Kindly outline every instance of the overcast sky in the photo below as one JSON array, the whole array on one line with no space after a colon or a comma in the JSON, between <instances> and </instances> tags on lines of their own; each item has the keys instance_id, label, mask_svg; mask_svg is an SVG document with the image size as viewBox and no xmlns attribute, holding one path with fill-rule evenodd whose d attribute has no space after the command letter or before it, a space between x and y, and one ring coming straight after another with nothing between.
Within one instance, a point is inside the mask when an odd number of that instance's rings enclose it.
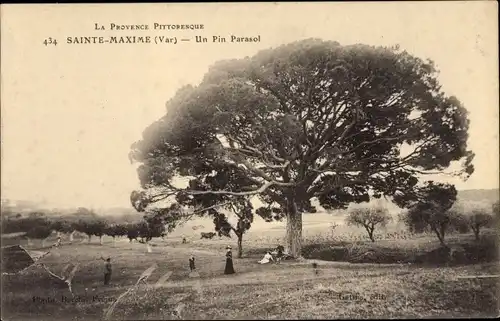
<instances>
[{"instance_id":1,"label":"overcast sky","mask_svg":"<svg viewBox=\"0 0 500 321\"><path fill-rule=\"evenodd\" d=\"M440 80L446 93L457 96L470 112L470 147L476 154L476 172L467 182L453 181L459 189L498 188L498 148L498 87L497 2L439 3L428 2L412 3L294 3L216 4L70 5L2 5L1 10L1 90L2 153L1 198L33 200L56 206L129 206L129 193L138 186L137 175L128 158L131 143L139 139L144 128L165 113L165 103L181 85L199 82L209 66L217 60L250 56L263 49L298 40L312 37L338 41L342 44L399 45L419 57L433 59L441 71ZM211 44L180 43L176 45L134 44L70 45L63 43L66 36L159 35L183 37L220 35L227 36L231 34L245 36L261 35L261 42L256 44ZM156 22L165 24L176 23L204 24L205 31L94 31L94 24L152 24ZM45 46L41 43L47 36L59 40L58 46Z\"/></svg>"}]
</instances>

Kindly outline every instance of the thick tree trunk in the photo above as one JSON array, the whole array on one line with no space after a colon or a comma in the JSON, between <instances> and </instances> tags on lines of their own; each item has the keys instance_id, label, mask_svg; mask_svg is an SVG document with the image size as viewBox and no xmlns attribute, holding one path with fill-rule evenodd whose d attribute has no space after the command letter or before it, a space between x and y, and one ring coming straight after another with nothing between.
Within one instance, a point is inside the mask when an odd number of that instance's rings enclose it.
<instances>
[{"instance_id":1,"label":"thick tree trunk","mask_svg":"<svg viewBox=\"0 0 500 321\"><path fill-rule=\"evenodd\" d=\"M103 245L103 236L101 236L103 235L99 236L99 239L100 245Z\"/></svg>"},{"instance_id":2,"label":"thick tree trunk","mask_svg":"<svg viewBox=\"0 0 500 321\"><path fill-rule=\"evenodd\" d=\"M237 234L238 242L238 258L242 258L242 241L243 235L241 234Z\"/></svg>"},{"instance_id":3,"label":"thick tree trunk","mask_svg":"<svg viewBox=\"0 0 500 321\"><path fill-rule=\"evenodd\" d=\"M286 250L289 254L295 258L301 258L302 234L302 213L298 212L297 207L294 201L289 201L289 205L287 210L286 233Z\"/></svg>"},{"instance_id":4,"label":"thick tree trunk","mask_svg":"<svg viewBox=\"0 0 500 321\"><path fill-rule=\"evenodd\" d=\"M150 243L149 245L149 241L147 241L145 242L147 249L147 253L152 253L152 249Z\"/></svg>"}]
</instances>

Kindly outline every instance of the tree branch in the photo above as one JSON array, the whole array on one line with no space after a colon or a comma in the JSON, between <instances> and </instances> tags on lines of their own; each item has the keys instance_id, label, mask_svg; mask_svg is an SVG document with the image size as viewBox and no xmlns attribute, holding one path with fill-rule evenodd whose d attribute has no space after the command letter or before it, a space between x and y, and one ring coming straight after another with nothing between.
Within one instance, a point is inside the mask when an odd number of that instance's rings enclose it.
<instances>
[{"instance_id":1,"label":"tree branch","mask_svg":"<svg viewBox=\"0 0 500 321\"><path fill-rule=\"evenodd\" d=\"M250 171L264 179L268 181L276 181L276 180L265 173L265 172L258 168L256 168L249 163L244 157L238 157L234 155L234 154L230 152L231 148L229 148L222 146L222 141L221 143L222 149L228 151L227 155L236 163L239 163L243 165ZM245 146L246 148L251 150L258 154L258 155L263 156L261 152L254 148L248 147L250 146ZM231 149L237 151L239 152L238 149Z\"/></svg>"},{"instance_id":2,"label":"tree branch","mask_svg":"<svg viewBox=\"0 0 500 321\"><path fill-rule=\"evenodd\" d=\"M370 141L366 141L362 142L356 146L351 149L347 151L342 152L338 155L346 155L351 153L358 149L361 146L375 143L385 141L401 140L400 139L405 137L407 135L399 135L401 136L389 137L381 137Z\"/></svg>"},{"instance_id":3,"label":"tree branch","mask_svg":"<svg viewBox=\"0 0 500 321\"><path fill-rule=\"evenodd\" d=\"M274 181L270 181L262 185L259 189L251 191L246 192L242 192L220 191L195 191L183 190L182 192L193 195L210 194L222 195L245 196L249 196L258 194L262 193L268 189L270 187L274 185L286 187L292 187L296 185L293 183L287 183Z\"/></svg>"}]
</instances>

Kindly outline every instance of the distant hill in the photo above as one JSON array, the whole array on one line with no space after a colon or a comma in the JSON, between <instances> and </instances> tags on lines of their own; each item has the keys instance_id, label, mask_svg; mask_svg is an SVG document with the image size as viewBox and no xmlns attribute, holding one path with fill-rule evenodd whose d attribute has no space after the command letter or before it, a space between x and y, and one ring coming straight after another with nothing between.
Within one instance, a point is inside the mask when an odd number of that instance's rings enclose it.
<instances>
[{"instance_id":1,"label":"distant hill","mask_svg":"<svg viewBox=\"0 0 500 321\"><path fill-rule=\"evenodd\" d=\"M470 201L477 202L483 202L492 204L500 199L500 189L472 189L470 190L464 190L458 191L457 201L464 202Z\"/></svg>"},{"instance_id":2,"label":"distant hill","mask_svg":"<svg viewBox=\"0 0 500 321\"><path fill-rule=\"evenodd\" d=\"M66 217L70 219L76 219L81 216L75 215L78 211L78 207L70 208L61 208L48 206L45 204L21 200L8 200L2 199L1 206L2 214L11 215L20 214L23 216L27 216L31 213L42 213L49 217L55 218ZM144 216L131 207L130 208L124 207L112 207L108 208L87 208L102 217L112 223L138 222Z\"/></svg>"}]
</instances>

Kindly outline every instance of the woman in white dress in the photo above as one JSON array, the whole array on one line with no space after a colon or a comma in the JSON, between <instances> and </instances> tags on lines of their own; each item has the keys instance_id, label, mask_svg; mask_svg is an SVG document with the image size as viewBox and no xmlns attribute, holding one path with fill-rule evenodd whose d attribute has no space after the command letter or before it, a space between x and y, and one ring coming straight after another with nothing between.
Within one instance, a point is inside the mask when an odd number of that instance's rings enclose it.
<instances>
[{"instance_id":1,"label":"woman in white dress","mask_svg":"<svg viewBox=\"0 0 500 321\"><path fill-rule=\"evenodd\" d=\"M269 263L274 260L270 252L268 251L260 261L257 262L260 264L265 264Z\"/></svg>"}]
</instances>

